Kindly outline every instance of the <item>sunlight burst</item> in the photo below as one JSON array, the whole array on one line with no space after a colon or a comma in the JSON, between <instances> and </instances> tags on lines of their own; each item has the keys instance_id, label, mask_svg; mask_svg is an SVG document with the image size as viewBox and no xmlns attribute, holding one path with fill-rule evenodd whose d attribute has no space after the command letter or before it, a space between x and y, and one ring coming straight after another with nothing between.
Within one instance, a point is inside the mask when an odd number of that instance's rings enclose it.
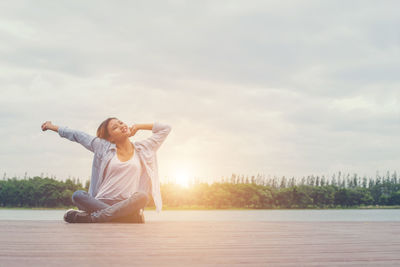
<instances>
[{"instance_id":1,"label":"sunlight burst","mask_svg":"<svg viewBox=\"0 0 400 267\"><path fill-rule=\"evenodd\" d=\"M175 176L175 180L177 184L182 186L184 187L188 187L189 185L189 176L186 171L182 171L184 170L177 172Z\"/></svg>"}]
</instances>

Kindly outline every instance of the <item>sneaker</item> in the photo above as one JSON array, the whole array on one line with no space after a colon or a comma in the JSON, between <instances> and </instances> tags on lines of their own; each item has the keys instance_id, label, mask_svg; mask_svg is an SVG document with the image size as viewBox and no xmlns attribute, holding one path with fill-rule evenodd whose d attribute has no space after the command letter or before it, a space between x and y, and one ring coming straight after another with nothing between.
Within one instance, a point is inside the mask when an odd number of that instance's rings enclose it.
<instances>
[{"instance_id":1,"label":"sneaker","mask_svg":"<svg viewBox=\"0 0 400 267\"><path fill-rule=\"evenodd\" d=\"M75 216L75 222L78 223L91 223L92 221L91 214L85 211L81 212L78 212Z\"/></svg>"},{"instance_id":2,"label":"sneaker","mask_svg":"<svg viewBox=\"0 0 400 267\"><path fill-rule=\"evenodd\" d=\"M74 209L70 209L66 211L64 215L64 221L70 223L74 222L74 220L75 216L78 211Z\"/></svg>"},{"instance_id":3,"label":"sneaker","mask_svg":"<svg viewBox=\"0 0 400 267\"><path fill-rule=\"evenodd\" d=\"M74 209L70 209L66 211L64 215L64 221L68 222L69 223L88 223L92 222L92 220L90 214L85 211L79 211Z\"/></svg>"},{"instance_id":4,"label":"sneaker","mask_svg":"<svg viewBox=\"0 0 400 267\"><path fill-rule=\"evenodd\" d=\"M143 209L139 209L133 213L123 217L116 218L111 220L111 222L122 223L145 223L144 215L143 213Z\"/></svg>"},{"instance_id":5,"label":"sneaker","mask_svg":"<svg viewBox=\"0 0 400 267\"><path fill-rule=\"evenodd\" d=\"M144 219L143 209L140 209L131 215L129 217L128 221L131 223L145 223L145 217Z\"/></svg>"}]
</instances>

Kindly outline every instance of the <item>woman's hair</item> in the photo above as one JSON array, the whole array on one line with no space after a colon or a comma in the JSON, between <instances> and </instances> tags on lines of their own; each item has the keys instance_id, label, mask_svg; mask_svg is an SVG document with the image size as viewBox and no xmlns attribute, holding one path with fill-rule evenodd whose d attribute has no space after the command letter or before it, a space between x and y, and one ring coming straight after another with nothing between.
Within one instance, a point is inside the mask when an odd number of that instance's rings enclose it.
<instances>
[{"instance_id":1,"label":"woman's hair","mask_svg":"<svg viewBox=\"0 0 400 267\"><path fill-rule=\"evenodd\" d=\"M113 119L118 119L114 117L109 117L101 123L97 130L97 137L104 139L108 141L110 141L107 139L111 136L110 135L108 131L108 126L109 122Z\"/></svg>"}]
</instances>

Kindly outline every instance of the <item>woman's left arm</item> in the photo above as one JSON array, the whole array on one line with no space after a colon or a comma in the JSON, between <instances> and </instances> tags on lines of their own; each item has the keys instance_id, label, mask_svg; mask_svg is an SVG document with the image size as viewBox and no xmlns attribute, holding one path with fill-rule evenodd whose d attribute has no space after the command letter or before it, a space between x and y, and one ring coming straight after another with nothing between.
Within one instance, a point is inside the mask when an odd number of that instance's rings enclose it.
<instances>
[{"instance_id":1,"label":"woman's left arm","mask_svg":"<svg viewBox=\"0 0 400 267\"><path fill-rule=\"evenodd\" d=\"M150 124L134 124L134 125L137 129L138 130L152 130L154 124L152 123Z\"/></svg>"},{"instance_id":2,"label":"woman's left arm","mask_svg":"<svg viewBox=\"0 0 400 267\"><path fill-rule=\"evenodd\" d=\"M165 124L158 122L156 122L152 124L135 124L136 128L139 130L152 130L152 136L144 140L143 141L144 144L150 149L154 151L158 150L158 149L164 141L170 132L171 130L171 126L167 124Z\"/></svg>"}]
</instances>

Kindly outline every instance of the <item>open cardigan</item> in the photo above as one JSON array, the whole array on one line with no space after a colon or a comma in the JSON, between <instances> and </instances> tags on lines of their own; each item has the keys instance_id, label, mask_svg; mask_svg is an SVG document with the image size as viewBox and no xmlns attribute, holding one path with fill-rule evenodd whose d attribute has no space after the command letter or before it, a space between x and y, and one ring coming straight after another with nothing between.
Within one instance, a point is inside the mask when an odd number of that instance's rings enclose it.
<instances>
[{"instance_id":1,"label":"open cardigan","mask_svg":"<svg viewBox=\"0 0 400 267\"><path fill-rule=\"evenodd\" d=\"M88 193L94 198L97 194L100 186L104 177L104 172L105 168L116 152L116 145L104 139L90 135L82 131L70 129L68 126L59 126L58 132L60 136L75 142L79 143L89 150L94 153L91 178ZM158 173L158 168L156 152L171 131L171 126L158 122L154 122L152 129L152 136L143 140L132 142L137 149L139 157L143 167L141 174L149 177L142 177L145 178L150 178L152 187L152 196L156 207L156 211L160 212L162 208L162 201L160 189L160 183Z\"/></svg>"}]
</instances>

